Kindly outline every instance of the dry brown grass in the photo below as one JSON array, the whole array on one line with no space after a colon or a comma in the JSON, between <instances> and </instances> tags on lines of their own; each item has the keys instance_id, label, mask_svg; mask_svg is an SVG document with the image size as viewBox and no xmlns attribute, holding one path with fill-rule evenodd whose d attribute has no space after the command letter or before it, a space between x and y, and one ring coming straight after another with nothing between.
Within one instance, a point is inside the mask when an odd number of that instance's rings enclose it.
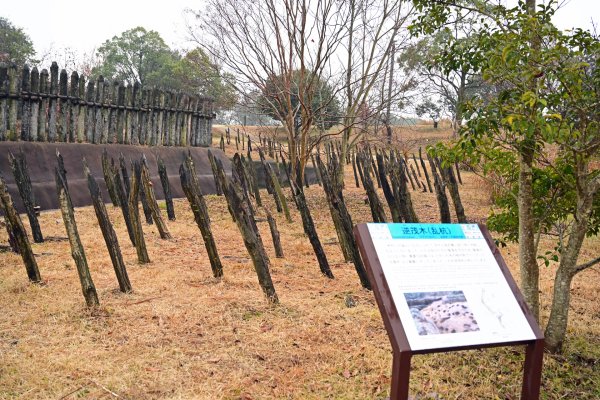
<instances>
[{"instance_id":1,"label":"dry brown grass","mask_svg":"<svg viewBox=\"0 0 600 400\"><path fill-rule=\"evenodd\" d=\"M380 399L386 396L390 386L391 348L372 294L362 289L351 264L344 263L321 189L316 185L307 190L317 227L336 278L332 280L322 277L308 241L303 234L298 213L294 212L292 225L277 215L286 258L276 260L266 223L259 223L272 265L272 277L282 304L271 308L263 296L236 226L230 220L223 197L207 196L213 229L226 274L221 281L213 280L205 249L186 200L175 200L177 221L167 223L174 239L161 241L155 226L144 226L151 264L139 266L119 210L109 207L134 290L133 294L121 294L92 208L76 209L76 217L102 307L86 310L59 211L43 212L40 223L48 242L33 245L45 285L29 285L20 257L10 253L0 253L0 398L47 399L113 399ZM486 350L416 356L413 360L411 393L420 395L435 392L445 399L515 399L519 396L523 353L522 348L499 348ZM544 398L594 399L599 393L598 366L600 339L598 292L600 287L598 268L585 272L575 279L566 357L546 357L543 385ZM462 193L466 211L473 220L482 221L486 216L489 198L477 178L465 172ZM356 189L348 168L346 198L355 223L367 222L370 215L362 189ZM422 222L438 220L434 195L414 192L414 202ZM553 267L543 269L542 290L543 320L548 316ZM516 247L511 245L502 251L514 275L518 275ZM597 239L590 241L583 254L588 258L598 253L600 245ZM345 296L353 296L357 305L351 309L345 305ZM6 231L0 231L0 243L6 243Z\"/></svg>"}]
</instances>

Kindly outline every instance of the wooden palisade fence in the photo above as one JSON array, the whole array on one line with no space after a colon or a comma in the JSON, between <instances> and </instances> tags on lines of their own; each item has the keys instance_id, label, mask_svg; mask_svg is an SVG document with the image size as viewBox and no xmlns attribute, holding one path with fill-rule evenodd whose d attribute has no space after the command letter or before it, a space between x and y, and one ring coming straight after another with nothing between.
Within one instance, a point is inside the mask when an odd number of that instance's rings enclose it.
<instances>
[{"instance_id":1,"label":"wooden palisade fence","mask_svg":"<svg viewBox=\"0 0 600 400\"><path fill-rule=\"evenodd\" d=\"M152 88L143 88L138 83L127 85L121 82L109 82L101 76L95 80L89 80L73 71L70 76L64 68L60 72L57 63L53 62L49 72L44 68L40 73L36 67L30 70L28 66L19 71L16 65L0 63L0 141L27 141L48 142L137 144L155 146L210 146L212 138L213 102L210 98Z\"/></svg>"}]
</instances>

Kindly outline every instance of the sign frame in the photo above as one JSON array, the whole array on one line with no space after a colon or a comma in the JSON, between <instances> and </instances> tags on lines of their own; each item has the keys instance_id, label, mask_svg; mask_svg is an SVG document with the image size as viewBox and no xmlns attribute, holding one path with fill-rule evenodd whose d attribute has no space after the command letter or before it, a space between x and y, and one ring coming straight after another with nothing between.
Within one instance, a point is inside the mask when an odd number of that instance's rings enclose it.
<instances>
[{"instance_id":1,"label":"sign frame","mask_svg":"<svg viewBox=\"0 0 600 400\"><path fill-rule=\"evenodd\" d=\"M482 224L477 224L502 273L533 332L535 339L530 340L506 342L417 350L412 350L410 345L373 242L367 224L363 223L354 226L354 235L378 306L393 350L392 378L390 400L408 400L411 359L413 355L493 347L526 345L521 400L539 400L544 346L544 336L511 274L486 226Z\"/></svg>"}]
</instances>

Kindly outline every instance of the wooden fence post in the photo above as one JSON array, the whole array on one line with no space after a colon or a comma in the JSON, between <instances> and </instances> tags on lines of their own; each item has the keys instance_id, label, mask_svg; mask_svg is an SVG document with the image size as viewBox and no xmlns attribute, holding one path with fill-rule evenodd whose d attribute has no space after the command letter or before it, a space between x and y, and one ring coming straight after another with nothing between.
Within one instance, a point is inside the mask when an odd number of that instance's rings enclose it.
<instances>
[{"instance_id":1,"label":"wooden fence post","mask_svg":"<svg viewBox=\"0 0 600 400\"><path fill-rule=\"evenodd\" d=\"M34 240L34 242L39 243L43 242L44 240L36 213L35 199L28 171L25 154L20 150L16 156L9 152L9 160L15 181L30 223Z\"/></svg>"},{"instance_id":2,"label":"wooden fence post","mask_svg":"<svg viewBox=\"0 0 600 400\"><path fill-rule=\"evenodd\" d=\"M394 192L394 195L397 201L401 218L408 223L418 223L418 218L414 210L410 193L407 184L407 179L400 164L400 157L394 152L390 152L390 175Z\"/></svg>"},{"instance_id":3,"label":"wooden fence post","mask_svg":"<svg viewBox=\"0 0 600 400\"><path fill-rule=\"evenodd\" d=\"M168 178L168 174L164 162L159 155L157 161L159 175L165 199L166 207L167 211L168 219L173 221L177 219L176 218L174 209L173 200L171 193L170 186Z\"/></svg>"},{"instance_id":4,"label":"wooden fence post","mask_svg":"<svg viewBox=\"0 0 600 400\"><path fill-rule=\"evenodd\" d=\"M249 204L251 204L250 199L250 195L252 190L248 171L246 169L245 163L240 156L239 153L235 153L233 160L233 167L234 177L239 180L245 196L248 200ZM278 232L276 221L267 207L263 206L262 208L265 213L268 222L276 256L278 258L283 258L284 256L281 244L279 230Z\"/></svg>"},{"instance_id":5,"label":"wooden fence post","mask_svg":"<svg viewBox=\"0 0 600 400\"><path fill-rule=\"evenodd\" d=\"M418 173L419 178L420 177L422 177L418 162L417 161L414 153L412 153L412 157Z\"/></svg>"},{"instance_id":6,"label":"wooden fence post","mask_svg":"<svg viewBox=\"0 0 600 400\"><path fill-rule=\"evenodd\" d=\"M59 117L58 114L58 64L54 61L50 67L50 100L48 112L48 142L54 142L58 139L58 135L57 130Z\"/></svg>"},{"instance_id":7,"label":"wooden fence post","mask_svg":"<svg viewBox=\"0 0 600 400\"><path fill-rule=\"evenodd\" d=\"M318 152L316 158L321 177L321 180L323 184L323 189L326 195L327 202L334 225L340 246L346 262L352 261L352 252L350 248L350 244L347 239L347 235L343 228L343 225L341 219L341 214L334 204L338 200L333 191L330 195L326 188L327 187L331 189L331 181L328 176L323 176L323 173L329 173L326 167L322 161ZM285 171L288 171L287 166Z\"/></svg>"},{"instance_id":8,"label":"wooden fence post","mask_svg":"<svg viewBox=\"0 0 600 400\"><path fill-rule=\"evenodd\" d=\"M8 105L8 97L9 93L8 86L8 68L6 64L0 61L0 141L6 140L6 135L8 119L8 115L7 111Z\"/></svg>"},{"instance_id":9,"label":"wooden fence post","mask_svg":"<svg viewBox=\"0 0 600 400\"><path fill-rule=\"evenodd\" d=\"M86 136L85 127L87 110L86 97L86 81L83 75L79 77L78 99L79 107L79 112L77 118L77 125L76 127L77 131L76 135L78 144L85 142Z\"/></svg>"},{"instance_id":10,"label":"wooden fence post","mask_svg":"<svg viewBox=\"0 0 600 400\"><path fill-rule=\"evenodd\" d=\"M274 193L273 194L274 197L278 198L282 208L287 221L290 223L293 222L286 199L280 184L274 172L271 167L266 161L262 148L258 147L259 154L263 167L265 171L265 179L270 181L272 185Z\"/></svg>"},{"instance_id":11,"label":"wooden fence post","mask_svg":"<svg viewBox=\"0 0 600 400\"><path fill-rule=\"evenodd\" d=\"M119 200L116 193L115 188L111 166L108 159L108 154L106 148L104 148L101 156L101 160L103 175L106 187L113 206L116 207L120 206Z\"/></svg>"},{"instance_id":12,"label":"wooden fence post","mask_svg":"<svg viewBox=\"0 0 600 400\"><path fill-rule=\"evenodd\" d=\"M33 141L37 141L39 133L39 118L41 101L40 94L40 78L38 68L34 67L31 72L31 97L32 101L31 103L30 126L30 134L28 140Z\"/></svg>"},{"instance_id":13,"label":"wooden fence post","mask_svg":"<svg viewBox=\"0 0 600 400\"><path fill-rule=\"evenodd\" d=\"M447 183L448 190L453 202L458 223L467 223L467 219L465 213L462 203L457 182L452 169L452 164L446 166L442 166L440 161L439 167L443 180Z\"/></svg>"},{"instance_id":14,"label":"wooden fence post","mask_svg":"<svg viewBox=\"0 0 600 400\"><path fill-rule=\"evenodd\" d=\"M117 101L118 89L119 81L114 81L107 84L108 93L106 95L106 106L109 108L106 110L107 116L107 143L117 143L116 137L117 135Z\"/></svg>"},{"instance_id":15,"label":"wooden fence post","mask_svg":"<svg viewBox=\"0 0 600 400\"><path fill-rule=\"evenodd\" d=\"M291 178L290 182L291 188L294 194L294 198L298 210L299 210L303 224L304 231L310 242L318 262L321 273L332 280L334 277L330 267L316 230L303 190Z\"/></svg>"},{"instance_id":16,"label":"wooden fence post","mask_svg":"<svg viewBox=\"0 0 600 400\"><path fill-rule=\"evenodd\" d=\"M437 172L436 168L435 163L431 155L427 153L427 157L430 165L431 170L434 180L434 186L436 193L436 197L440 213L440 218L442 223L451 223L451 218L449 206L447 197L445 193L445 186Z\"/></svg>"},{"instance_id":17,"label":"wooden fence post","mask_svg":"<svg viewBox=\"0 0 600 400\"><path fill-rule=\"evenodd\" d=\"M102 136L104 125L103 109L104 109L103 105L105 97L106 86L109 86L108 82L104 82L104 78L101 74L96 81L96 85L95 102L96 104L94 112L95 116L94 134L93 139L93 143L97 144L106 143L108 139Z\"/></svg>"},{"instance_id":18,"label":"wooden fence post","mask_svg":"<svg viewBox=\"0 0 600 400\"><path fill-rule=\"evenodd\" d=\"M422 154L421 147L419 147L419 157L422 169L423 169L424 175L425 175L428 187L430 193L434 193L433 192L430 180L429 175L427 171L426 165L422 157Z\"/></svg>"},{"instance_id":19,"label":"wooden fence post","mask_svg":"<svg viewBox=\"0 0 600 400\"><path fill-rule=\"evenodd\" d=\"M218 252L210 226L210 219L205 201L202 195L193 170L193 163L186 161L180 167L179 171L182 187L191 207L195 221L201 233L211 266L213 276L216 278L223 276L223 268L219 257Z\"/></svg>"},{"instance_id":20,"label":"wooden fence post","mask_svg":"<svg viewBox=\"0 0 600 400\"><path fill-rule=\"evenodd\" d=\"M410 168L410 172L412 175L412 176L416 182L420 190L421 188L421 183L418 179L417 175L413 166L413 165L408 163L409 160L407 158L405 161L406 166Z\"/></svg>"},{"instance_id":21,"label":"wooden fence post","mask_svg":"<svg viewBox=\"0 0 600 400\"><path fill-rule=\"evenodd\" d=\"M21 256L26 268L27 274L30 281L34 283L41 283L41 278L37 263L35 258L28 238L21 220L15 208L6 186L4 179L0 175L0 207L4 214L7 227L13 238Z\"/></svg>"},{"instance_id":22,"label":"wooden fence post","mask_svg":"<svg viewBox=\"0 0 600 400\"><path fill-rule=\"evenodd\" d=\"M6 63L0 61L0 141L3 141L7 139L6 136L8 126L8 109L9 91L8 87L9 83L8 78L8 67Z\"/></svg>"},{"instance_id":23,"label":"wooden fence post","mask_svg":"<svg viewBox=\"0 0 600 400\"><path fill-rule=\"evenodd\" d=\"M121 206L121 209L128 233L129 239L133 246L136 246L133 223L131 221L129 210L128 194L125 190L122 183L119 168L115 166L112 168L112 172L114 184L117 196L119 198L119 202ZM127 188L129 185L125 177L123 182L127 182Z\"/></svg>"},{"instance_id":24,"label":"wooden fence post","mask_svg":"<svg viewBox=\"0 0 600 400\"><path fill-rule=\"evenodd\" d=\"M372 289L368 280L366 271L363 264L352 232L353 226L352 220L344 201L342 191L333 186L332 177L335 178L334 174L330 174L327 168L317 154L317 162L319 166L324 190L329 203L333 218L335 213L339 221L340 226L339 237L341 246L346 246L348 252L349 252L362 286L367 289Z\"/></svg>"},{"instance_id":25,"label":"wooden fence post","mask_svg":"<svg viewBox=\"0 0 600 400\"><path fill-rule=\"evenodd\" d=\"M31 124L30 126L32 109L31 99L31 76L29 66L25 65L22 70L21 91L25 96L21 95L21 132L20 136L21 140L26 141L31 141Z\"/></svg>"},{"instance_id":26,"label":"wooden fence post","mask_svg":"<svg viewBox=\"0 0 600 400\"><path fill-rule=\"evenodd\" d=\"M261 287L265 295L270 303L275 304L279 302L271 277L269 269L270 265L269 259L264 249L264 246L247 198L245 198L241 190L235 183L230 181L227 186L225 194L229 201L232 209L236 216L236 222L241 233L247 250L252 260Z\"/></svg>"},{"instance_id":27,"label":"wooden fence post","mask_svg":"<svg viewBox=\"0 0 600 400\"><path fill-rule=\"evenodd\" d=\"M372 180L370 174L368 165L370 156L365 153L362 157L358 156L358 168L362 168L363 172L363 186L368 196L373 222L386 222L385 212L378 196ZM373 170L379 183L379 187L381 187L382 183L379 177L378 169L374 167Z\"/></svg>"},{"instance_id":28,"label":"wooden fence post","mask_svg":"<svg viewBox=\"0 0 600 400\"><path fill-rule=\"evenodd\" d=\"M18 74L16 65L14 63L9 65L7 73L8 79L8 92L9 96L8 103L8 129L6 135L7 140L16 140L18 136L17 129L18 105L17 94L18 96Z\"/></svg>"},{"instance_id":29,"label":"wooden fence post","mask_svg":"<svg viewBox=\"0 0 600 400\"><path fill-rule=\"evenodd\" d=\"M60 142L67 142L68 135L67 132L68 121L70 113L70 103L67 99L68 91L68 76L66 70L64 69L60 70L59 84L59 95L57 123L57 140Z\"/></svg>"},{"instance_id":30,"label":"wooden fence post","mask_svg":"<svg viewBox=\"0 0 600 400\"><path fill-rule=\"evenodd\" d=\"M136 145L140 144L140 130L143 111L140 111L141 106L141 100L140 85L137 81L133 83L132 101L131 106L139 110L132 113L131 135L130 142L131 144Z\"/></svg>"},{"instance_id":31,"label":"wooden fence post","mask_svg":"<svg viewBox=\"0 0 600 400\"><path fill-rule=\"evenodd\" d=\"M74 71L71 75L69 90L70 102L70 113L65 117L69 120L68 127L68 142L73 143L77 141L78 124L79 112L79 77L78 73Z\"/></svg>"},{"instance_id":32,"label":"wooden fence post","mask_svg":"<svg viewBox=\"0 0 600 400\"><path fill-rule=\"evenodd\" d=\"M259 207L262 206L262 199L260 193L260 189L258 184L258 180L254 163L251 158L247 158L247 159L242 156L241 159L245 166L245 170L247 171L249 179L249 183L254 194L255 199L256 203Z\"/></svg>"},{"instance_id":33,"label":"wooden fence post","mask_svg":"<svg viewBox=\"0 0 600 400\"><path fill-rule=\"evenodd\" d=\"M119 82L118 86L116 87L117 91L117 105L116 132L116 142L120 144L126 143L125 138L125 112L124 108L125 104L125 87L123 82Z\"/></svg>"},{"instance_id":34,"label":"wooden fence post","mask_svg":"<svg viewBox=\"0 0 600 400\"><path fill-rule=\"evenodd\" d=\"M87 82L86 95L86 109L85 122L84 124L86 128L85 130L86 142L89 143L94 143L95 109L94 103L95 95L95 82L91 79Z\"/></svg>"},{"instance_id":35,"label":"wooden fence post","mask_svg":"<svg viewBox=\"0 0 600 400\"><path fill-rule=\"evenodd\" d=\"M403 173L409 182L410 182L412 190L415 191L416 189L413 179L408 168L407 163L404 158L400 154L398 158Z\"/></svg>"},{"instance_id":36,"label":"wooden fence post","mask_svg":"<svg viewBox=\"0 0 600 400\"><path fill-rule=\"evenodd\" d=\"M95 179L92 175L84 158L84 173L86 177L92 201L99 224L110 256L119 285L121 291L125 293L131 292L131 286L119 246L118 239L108 216L99 188Z\"/></svg>"},{"instance_id":37,"label":"wooden fence post","mask_svg":"<svg viewBox=\"0 0 600 400\"><path fill-rule=\"evenodd\" d=\"M70 244L72 257L76 265L79 277L83 295L86 301L87 306L91 307L99 305L98 297L89 269L83 246L80 240L74 215L73 207L66 183L66 176L63 175L57 166L55 169L55 179L58 198L62 216L66 231Z\"/></svg>"},{"instance_id":38,"label":"wooden fence post","mask_svg":"<svg viewBox=\"0 0 600 400\"><path fill-rule=\"evenodd\" d=\"M139 162L135 161L132 164L132 171L130 183L130 189L128 199L129 214L135 238L135 245L138 258L138 263L142 264L149 263L150 259L148 255L144 237L144 233L141 225L138 204L138 197L140 193L141 177L141 170Z\"/></svg>"},{"instance_id":39,"label":"wooden fence post","mask_svg":"<svg viewBox=\"0 0 600 400\"><path fill-rule=\"evenodd\" d=\"M218 178L218 173L214 155L212 153L209 149L207 153L213 176L215 183L215 187L217 196L222 196L223 194L223 189L221 186L220 181Z\"/></svg>"},{"instance_id":40,"label":"wooden fence post","mask_svg":"<svg viewBox=\"0 0 600 400\"><path fill-rule=\"evenodd\" d=\"M402 222L397 203L391 188L386 177L387 173L384 163L383 156L382 154L377 154L376 157L377 164L383 191L391 213L393 222L399 223Z\"/></svg>"},{"instance_id":41,"label":"wooden fence post","mask_svg":"<svg viewBox=\"0 0 600 400\"><path fill-rule=\"evenodd\" d=\"M142 171L141 178L141 182L143 186L153 219L156 225L162 239L173 239L161 215L154 191L152 181L151 183L150 174L146 160L145 155L143 155L141 165Z\"/></svg>"},{"instance_id":42,"label":"wooden fence post","mask_svg":"<svg viewBox=\"0 0 600 400\"><path fill-rule=\"evenodd\" d=\"M130 181L129 177L126 163L122 151L119 155L119 164L123 180L123 183L126 195L129 196L130 190Z\"/></svg>"}]
</instances>

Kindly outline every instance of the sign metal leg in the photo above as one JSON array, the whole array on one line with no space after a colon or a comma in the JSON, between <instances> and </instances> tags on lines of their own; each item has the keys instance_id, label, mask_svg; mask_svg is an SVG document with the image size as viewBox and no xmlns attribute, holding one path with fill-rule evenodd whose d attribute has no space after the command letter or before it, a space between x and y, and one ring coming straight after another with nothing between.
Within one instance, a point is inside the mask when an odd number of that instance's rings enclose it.
<instances>
[{"instance_id":1,"label":"sign metal leg","mask_svg":"<svg viewBox=\"0 0 600 400\"><path fill-rule=\"evenodd\" d=\"M408 400L409 390L410 367L412 354L411 352L395 352L393 356L392 377L390 400Z\"/></svg>"},{"instance_id":2,"label":"sign metal leg","mask_svg":"<svg viewBox=\"0 0 600 400\"><path fill-rule=\"evenodd\" d=\"M524 367L522 392L521 397L522 400L538 400L540 392L541 378L543 361L544 345L544 339L537 339L526 346L526 353Z\"/></svg>"}]
</instances>

